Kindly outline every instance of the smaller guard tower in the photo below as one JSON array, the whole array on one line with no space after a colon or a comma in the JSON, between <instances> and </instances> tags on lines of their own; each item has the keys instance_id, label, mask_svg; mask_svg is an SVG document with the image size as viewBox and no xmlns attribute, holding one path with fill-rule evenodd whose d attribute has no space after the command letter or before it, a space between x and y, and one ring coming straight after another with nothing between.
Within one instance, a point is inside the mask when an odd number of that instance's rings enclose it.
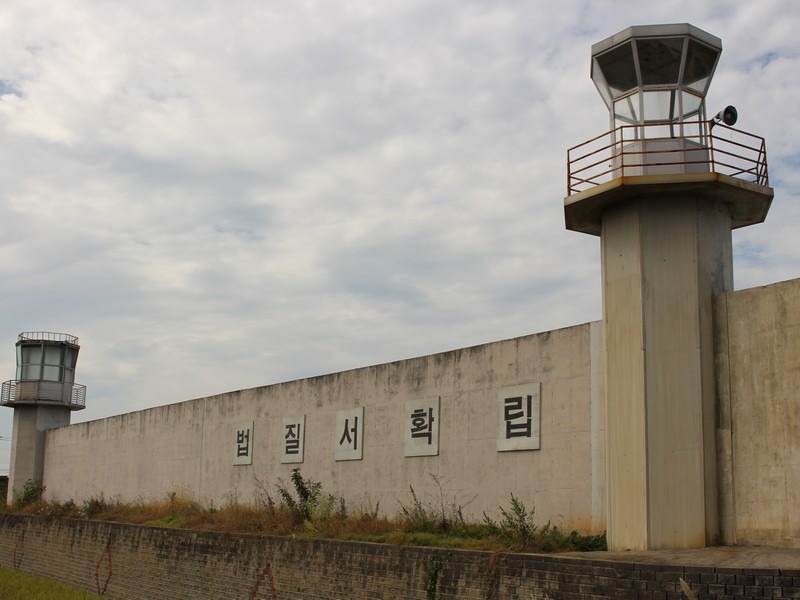
<instances>
[{"instance_id":1,"label":"smaller guard tower","mask_svg":"<svg viewBox=\"0 0 800 600\"><path fill-rule=\"evenodd\" d=\"M726 471L724 428L718 425L713 325L713 295L733 289L732 229L763 222L774 194L768 182L764 139L730 127L736 120L736 109L729 107L709 119L706 113L705 97L722 51L721 39L686 23L630 27L592 46L591 77L609 110L611 130L568 150L567 196L564 201L566 229L601 236L606 428L606 507L609 550L640 550L707 546L727 537L719 506Z\"/></svg>"},{"instance_id":2,"label":"smaller guard tower","mask_svg":"<svg viewBox=\"0 0 800 600\"><path fill-rule=\"evenodd\" d=\"M9 501L21 491L27 480L42 483L44 457L44 431L70 424L71 412L85 408L86 387L75 383L75 371L79 350L78 337L63 333L41 332L24 332L19 335L16 345L16 379L1 383L0 405L14 408L13 435L10 459Z\"/></svg>"}]
</instances>

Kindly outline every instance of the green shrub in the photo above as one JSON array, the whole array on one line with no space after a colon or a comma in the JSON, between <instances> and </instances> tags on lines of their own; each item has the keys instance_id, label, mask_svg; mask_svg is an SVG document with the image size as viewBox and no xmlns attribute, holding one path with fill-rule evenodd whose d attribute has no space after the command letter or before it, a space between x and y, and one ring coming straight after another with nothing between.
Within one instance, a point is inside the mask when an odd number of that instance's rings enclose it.
<instances>
[{"instance_id":1,"label":"green shrub","mask_svg":"<svg viewBox=\"0 0 800 600\"><path fill-rule=\"evenodd\" d=\"M43 494L46 490L46 486L28 479L25 483L21 492L15 495L13 502L13 506L15 510L20 510L42 501Z\"/></svg>"},{"instance_id":2,"label":"green shrub","mask_svg":"<svg viewBox=\"0 0 800 600\"><path fill-rule=\"evenodd\" d=\"M108 503L102 493L98 498L93 496L84 501L81 508L81 515L86 518L90 519L98 515L107 511L109 507Z\"/></svg>"},{"instance_id":3,"label":"green shrub","mask_svg":"<svg viewBox=\"0 0 800 600\"><path fill-rule=\"evenodd\" d=\"M486 528L489 534L496 537L504 543L518 549L546 552L581 551L594 551L607 549L605 533L597 535L584 535L574 530L569 533L563 532L560 528L549 521L540 528L534 522L534 508L528 510L524 503L511 494L511 507L509 511L500 506L501 518L497 523L484 513L484 520Z\"/></svg>"},{"instance_id":4,"label":"green shrub","mask_svg":"<svg viewBox=\"0 0 800 600\"><path fill-rule=\"evenodd\" d=\"M277 490L283 506L289 509L295 516L299 523L316 524L329 519L334 514L342 518L346 517L346 510L343 498L338 500L334 496L324 493L320 482L304 478L299 468L294 468L290 477L294 488L294 495L288 488L286 484L281 480L277 486ZM338 504L338 513L333 509Z\"/></svg>"},{"instance_id":5,"label":"green shrub","mask_svg":"<svg viewBox=\"0 0 800 600\"><path fill-rule=\"evenodd\" d=\"M516 543L523 547L528 545L536 532L537 528L534 522L535 509L528 510L524 503L517 499L512 492L511 497L511 509L508 511L500 506L500 510L502 517L499 522L494 522L484 511L484 521L490 535L496 536L504 541Z\"/></svg>"}]
</instances>

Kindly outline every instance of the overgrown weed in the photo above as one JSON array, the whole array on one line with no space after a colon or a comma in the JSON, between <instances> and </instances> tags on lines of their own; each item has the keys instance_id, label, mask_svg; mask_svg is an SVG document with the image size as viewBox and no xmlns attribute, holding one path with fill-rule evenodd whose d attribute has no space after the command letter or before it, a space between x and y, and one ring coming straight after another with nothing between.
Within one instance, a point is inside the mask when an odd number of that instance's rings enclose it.
<instances>
[{"instance_id":1,"label":"overgrown weed","mask_svg":"<svg viewBox=\"0 0 800 600\"><path fill-rule=\"evenodd\" d=\"M15 510L21 510L33 506L42 501L43 495L46 490L46 486L35 482L30 479L28 479L23 486L23 490L14 496L12 505Z\"/></svg>"},{"instance_id":2,"label":"overgrown weed","mask_svg":"<svg viewBox=\"0 0 800 600\"><path fill-rule=\"evenodd\" d=\"M484 513L483 523L468 523L464 516L464 506L455 499L447 499L441 480L431 475L438 491L423 501L414 488L410 486L410 501L400 503L400 512L393 516L381 515L377 504L349 510L344 500L325 492L320 483L302 475L299 469L293 469L289 484L279 479L273 499L268 486L257 480L254 501L249 503L240 502L237 490L233 489L222 506L203 506L183 491L171 491L157 501L148 501L142 498L131 501L106 497L102 494L91 496L79 506L73 501L61 502L43 500L44 486L27 485L15 500L11 508L14 512L55 518L78 518L213 531L344 539L408 545L479 549L497 551L507 550L549 552L606 550L605 534L585 536L576 531L565 532L549 522L539 527L534 520L535 511L512 494L510 508L500 507L500 518L496 521Z\"/></svg>"},{"instance_id":3,"label":"overgrown weed","mask_svg":"<svg viewBox=\"0 0 800 600\"><path fill-rule=\"evenodd\" d=\"M501 517L500 521L495 521L484 513L484 521L488 534L494 537L507 547L518 550L544 552L586 551L603 550L607 549L605 533L598 535L584 535L574 530L567 533L563 531L557 526L548 521L541 527L537 526L534 521L535 509L530 509L511 493L511 507L507 510L500 506Z\"/></svg>"},{"instance_id":4,"label":"overgrown weed","mask_svg":"<svg viewBox=\"0 0 800 600\"><path fill-rule=\"evenodd\" d=\"M429 474L439 491L432 501L424 501L419 498L413 486L409 486L410 490L411 500L408 504L400 502L401 517L404 529L408 532L462 535L470 531L463 514L464 506L455 499L446 500L444 490L440 478L433 474Z\"/></svg>"}]
</instances>

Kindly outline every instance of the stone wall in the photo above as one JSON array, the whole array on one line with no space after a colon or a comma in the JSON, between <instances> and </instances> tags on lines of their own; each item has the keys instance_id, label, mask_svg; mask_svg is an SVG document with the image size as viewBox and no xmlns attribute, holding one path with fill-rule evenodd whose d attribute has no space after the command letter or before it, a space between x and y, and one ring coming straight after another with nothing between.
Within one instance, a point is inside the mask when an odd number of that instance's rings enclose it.
<instances>
[{"instance_id":1,"label":"stone wall","mask_svg":"<svg viewBox=\"0 0 800 600\"><path fill-rule=\"evenodd\" d=\"M182 402L47 431L43 481L50 499L81 501L89 496L162 498L170 491L180 491L204 503L219 505L236 496L240 501L251 502L263 486L273 492L278 479L288 480L294 467L300 467L304 476L321 482L326 491L345 498L351 508L380 506L383 514L395 514L401 501L408 502L410 485L422 500L462 504L466 517L480 520L484 511L497 515L499 506L508 506L511 493L536 510L537 519L596 533L604 531L602 366L599 362L598 322L428 356ZM502 389L531 383L540 393L540 408L531 425L539 430L539 450L498 451L498 394ZM432 399L438 400L438 456L405 456L406 402ZM342 434L336 427L337 412L362 407L363 457L359 460L336 460L335 447ZM304 462L283 464L284 418L291 415L305 416ZM240 424L252 424L252 464L235 465L236 433Z\"/></svg>"},{"instance_id":2,"label":"stone wall","mask_svg":"<svg viewBox=\"0 0 800 600\"><path fill-rule=\"evenodd\" d=\"M77 520L55 520L7 515L0 518L0 565L66 583L112 599L229 600L376 599L457 599L528 600L532 598L557 598L563 600L597 600L608 598L639 600L680 600L679 577L690 583L698 597L711 599L744 598L800 598L800 570L658 566L600 560L589 554L584 558L403 547L367 543L284 538L188 531Z\"/></svg>"}]
</instances>

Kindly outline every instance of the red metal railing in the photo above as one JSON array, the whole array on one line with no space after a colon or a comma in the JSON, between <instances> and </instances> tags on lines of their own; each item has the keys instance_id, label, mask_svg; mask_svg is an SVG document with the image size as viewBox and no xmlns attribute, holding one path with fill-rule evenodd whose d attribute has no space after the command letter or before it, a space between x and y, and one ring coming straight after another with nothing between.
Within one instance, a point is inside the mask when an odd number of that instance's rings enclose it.
<instances>
[{"instance_id":1,"label":"red metal railing","mask_svg":"<svg viewBox=\"0 0 800 600\"><path fill-rule=\"evenodd\" d=\"M742 179L764 186L769 186L765 140L758 136L719 124L708 133L698 123L687 125L695 130L697 134L671 135L676 125L658 124L621 126L567 150L567 196L575 194L622 176L658 173L715 172Z\"/></svg>"}]
</instances>

